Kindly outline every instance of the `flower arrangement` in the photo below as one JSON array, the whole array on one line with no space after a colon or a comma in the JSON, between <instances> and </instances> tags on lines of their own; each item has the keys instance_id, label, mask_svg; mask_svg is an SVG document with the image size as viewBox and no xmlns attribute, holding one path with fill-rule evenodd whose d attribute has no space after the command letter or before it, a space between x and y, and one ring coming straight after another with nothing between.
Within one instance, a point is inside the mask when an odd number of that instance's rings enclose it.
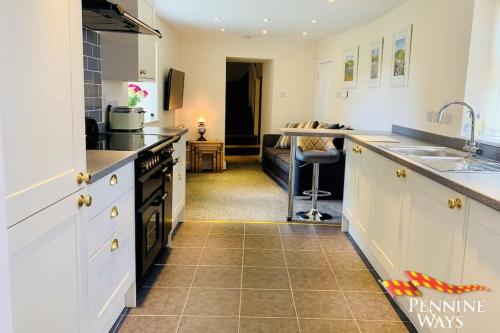
<instances>
[{"instance_id":1,"label":"flower arrangement","mask_svg":"<svg viewBox=\"0 0 500 333\"><path fill-rule=\"evenodd\" d=\"M128 97L129 95L128 102L128 106L131 107L136 107L138 103L139 103L145 98L149 95L148 94L147 90L143 90L140 86L132 83L128 85Z\"/></svg>"}]
</instances>

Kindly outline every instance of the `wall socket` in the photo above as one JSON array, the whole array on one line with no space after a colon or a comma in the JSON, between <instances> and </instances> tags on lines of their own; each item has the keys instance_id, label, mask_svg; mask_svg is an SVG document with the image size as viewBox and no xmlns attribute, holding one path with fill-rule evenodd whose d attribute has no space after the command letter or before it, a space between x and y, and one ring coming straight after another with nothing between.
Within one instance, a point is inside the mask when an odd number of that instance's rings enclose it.
<instances>
[{"instance_id":1,"label":"wall socket","mask_svg":"<svg viewBox=\"0 0 500 333\"><path fill-rule=\"evenodd\" d=\"M437 122L439 112L429 111L428 110L426 118L427 122ZM444 120L443 123L447 125L451 125L453 121L453 114L450 112L445 112L444 116Z\"/></svg>"}]
</instances>

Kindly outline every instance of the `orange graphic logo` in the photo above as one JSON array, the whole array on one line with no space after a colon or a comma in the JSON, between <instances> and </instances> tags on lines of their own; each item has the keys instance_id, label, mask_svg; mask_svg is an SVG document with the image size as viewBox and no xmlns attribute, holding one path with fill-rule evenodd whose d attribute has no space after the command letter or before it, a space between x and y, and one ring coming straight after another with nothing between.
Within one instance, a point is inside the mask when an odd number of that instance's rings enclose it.
<instances>
[{"instance_id":1,"label":"orange graphic logo","mask_svg":"<svg viewBox=\"0 0 500 333\"><path fill-rule=\"evenodd\" d=\"M389 294L393 297L400 296L421 297L422 293L417 287L423 287L449 294L459 294L477 291L492 291L488 287L477 285L461 285L459 286L446 283L418 272L409 271L405 271L405 275L411 280L407 281L391 280L382 281L382 284Z\"/></svg>"}]
</instances>

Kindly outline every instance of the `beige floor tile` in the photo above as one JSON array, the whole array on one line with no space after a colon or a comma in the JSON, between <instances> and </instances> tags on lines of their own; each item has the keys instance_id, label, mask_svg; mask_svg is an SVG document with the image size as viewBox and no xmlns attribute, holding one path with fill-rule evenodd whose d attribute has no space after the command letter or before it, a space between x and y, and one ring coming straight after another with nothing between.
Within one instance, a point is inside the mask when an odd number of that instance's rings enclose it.
<instances>
[{"instance_id":1,"label":"beige floor tile","mask_svg":"<svg viewBox=\"0 0 500 333\"><path fill-rule=\"evenodd\" d=\"M145 333L176 333L177 327L180 317L175 316L126 316L118 332L123 333L138 333L136 332Z\"/></svg>"},{"instance_id":2,"label":"beige floor tile","mask_svg":"<svg viewBox=\"0 0 500 333\"><path fill-rule=\"evenodd\" d=\"M193 287L212 288L241 288L241 267L215 266L199 266L196 272L195 278L193 283Z\"/></svg>"},{"instance_id":3,"label":"beige floor tile","mask_svg":"<svg viewBox=\"0 0 500 333\"><path fill-rule=\"evenodd\" d=\"M383 293L349 292L344 292L350 307L356 319L361 320L387 320L398 321L399 318L392 306Z\"/></svg>"},{"instance_id":4,"label":"beige floor tile","mask_svg":"<svg viewBox=\"0 0 500 333\"><path fill-rule=\"evenodd\" d=\"M182 233L174 236L174 238L172 242L172 247L174 248L179 247L192 247L190 248L197 247L203 247L205 243L207 236L206 234L192 234Z\"/></svg>"},{"instance_id":5,"label":"beige floor tile","mask_svg":"<svg viewBox=\"0 0 500 333\"><path fill-rule=\"evenodd\" d=\"M232 266L242 266L243 249L227 249L209 248L205 248L203 251L200 263L200 265L209 265Z\"/></svg>"},{"instance_id":6,"label":"beige floor tile","mask_svg":"<svg viewBox=\"0 0 500 333\"><path fill-rule=\"evenodd\" d=\"M202 248L171 248L167 257L166 262L167 265L197 265L200 258L202 252Z\"/></svg>"},{"instance_id":7,"label":"beige floor tile","mask_svg":"<svg viewBox=\"0 0 500 333\"><path fill-rule=\"evenodd\" d=\"M241 318L240 325L239 333L299 333L298 325L296 318Z\"/></svg>"},{"instance_id":8,"label":"beige floor tile","mask_svg":"<svg viewBox=\"0 0 500 333\"><path fill-rule=\"evenodd\" d=\"M384 292L379 286L379 284L372 275L369 270L336 270L335 274L340 284L342 290L347 291L357 291L380 292Z\"/></svg>"},{"instance_id":9,"label":"beige floor tile","mask_svg":"<svg viewBox=\"0 0 500 333\"><path fill-rule=\"evenodd\" d=\"M231 248L236 249L243 248L243 243L244 235L226 234L209 234L205 247L210 248Z\"/></svg>"},{"instance_id":10,"label":"beige floor tile","mask_svg":"<svg viewBox=\"0 0 500 333\"><path fill-rule=\"evenodd\" d=\"M334 270L351 269L366 269L367 267L358 254L354 251L348 251L344 252L326 252L326 255L330 264Z\"/></svg>"},{"instance_id":11,"label":"beige floor tile","mask_svg":"<svg viewBox=\"0 0 500 333\"><path fill-rule=\"evenodd\" d=\"M181 315L184 305L190 288L141 288L138 295L137 306L136 308L132 308L129 315Z\"/></svg>"},{"instance_id":12,"label":"beige floor tile","mask_svg":"<svg viewBox=\"0 0 500 333\"><path fill-rule=\"evenodd\" d=\"M238 333L238 318L228 317L183 317L180 324L179 328L178 333Z\"/></svg>"},{"instance_id":13,"label":"beige floor tile","mask_svg":"<svg viewBox=\"0 0 500 333\"><path fill-rule=\"evenodd\" d=\"M359 331L357 326L354 320L338 320L316 319L300 319L300 325L301 333L358 333Z\"/></svg>"},{"instance_id":14,"label":"beige floor tile","mask_svg":"<svg viewBox=\"0 0 500 333\"><path fill-rule=\"evenodd\" d=\"M277 224L270 224L248 223L246 224L245 225L245 234L250 235L278 235L280 234L279 227Z\"/></svg>"},{"instance_id":15,"label":"beige floor tile","mask_svg":"<svg viewBox=\"0 0 500 333\"><path fill-rule=\"evenodd\" d=\"M246 235L245 240L245 249L251 248L256 249L282 249L282 245L280 236L262 235Z\"/></svg>"},{"instance_id":16,"label":"beige floor tile","mask_svg":"<svg viewBox=\"0 0 500 333\"><path fill-rule=\"evenodd\" d=\"M308 235L312 236L315 235L315 231L313 225L291 224L281 224L280 226L280 230L282 235Z\"/></svg>"},{"instance_id":17,"label":"beige floor tile","mask_svg":"<svg viewBox=\"0 0 500 333\"><path fill-rule=\"evenodd\" d=\"M252 317L295 317L295 313L291 291L289 290L284 291L268 290L258 290L242 289L241 310L241 316Z\"/></svg>"},{"instance_id":18,"label":"beige floor tile","mask_svg":"<svg viewBox=\"0 0 500 333\"><path fill-rule=\"evenodd\" d=\"M339 291L294 291L295 302L299 318L312 319L310 318L327 319L352 319L348 306L341 292Z\"/></svg>"},{"instance_id":19,"label":"beige floor tile","mask_svg":"<svg viewBox=\"0 0 500 333\"><path fill-rule=\"evenodd\" d=\"M354 248L347 237L318 237L321 244L321 245L325 251L354 251Z\"/></svg>"},{"instance_id":20,"label":"beige floor tile","mask_svg":"<svg viewBox=\"0 0 500 333\"><path fill-rule=\"evenodd\" d=\"M159 266L153 266L145 281L143 282L143 286L150 287L190 287L192 281L196 270L196 266L175 266L163 265ZM156 271L157 269L158 273Z\"/></svg>"},{"instance_id":21,"label":"beige floor tile","mask_svg":"<svg viewBox=\"0 0 500 333\"><path fill-rule=\"evenodd\" d=\"M286 268L274 268L252 267L244 267L243 274L243 288L268 289L290 289L290 284Z\"/></svg>"},{"instance_id":22,"label":"beige floor tile","mask_svg":"<svg viewBox=\"0 0 500 333\"><path fill-rule=\"evenodd\" d=\"M329 268L329 265L323 251L296 251L286 250L285 253L287 264L288 267L313 268Z\"/></svg>"},{"instance_id":23,"label":"beige floor tile","mask_svg":"<svg viewBox=\"0 0 500 333\"><path fill-rule=\"evenodd\" d=\"M240 294L240 290L236 289L203 289L193 288L190 293L184 314L192 316L238 316L239 310Z\"/></svg>"},{"instance_id":24,"label":"beige floor tile","mask_svg":"<svg viewBox=\"0 0 500 333\"><path fill-rule=\"evenodd\" d=\"M321 250L320 245L316 237L304 236L283 236L283 245L286 250Z\"/></svg>"},{"instance_id":25,"label":"beige floor tile","mask_svg":"<svg viewBox=\"0 0 500 333\"><path fill-rule=\"evenodd\" d=\"M410 332L402 322L378 321L358 321L358 325L360 326L361 332L366 333L405 333Z\"/></svg>"},{"instance_id":26,"label":"beige floor tile","mask_svg":"<svg viewBox=\"0 0 500 333\"><path fill-rule=\"evenodd\" d=\"M317 236L344 236L345 234L341 232L341 227L339 226L330 226L318 225L314 225L314 229Z\"/></svg>"},{"instance_id":27,"label":"beige floor tile","mask_svg":"<svg viewBox=\"0 0 500 333\"><path fill-rule=\"evenodd\" d=\"M244 229L245 227L243 223L212 223L210 230L210 233L223 234L244 234Z\"/></svg>"},{"instance_id":28,"label":"beige floor tile","mask_svg":"<svg viewBox=\"0 0 500 333\"><path fill-rule=\"evenodd\" d=\"M290 268L289 271L291 283L293 289L302 290L340 290L339 285L332 272L330 269L312 269L294 268Z\"/></svg>"},{"instance_id":29,"label":"beige floor tile","mask_svg":"<svg viewBox=\"0 0 500 333\"><path fill-rule=\"evenodd\" d=\"M180 228L178 229L177 234L207 234L209 231L211 224L212 223L202 223L186 222L181 224Z\"/></svg>"},{"instance_id":30,"label":"beige floor tile","mask_svg":"<svg viewBox=\"0 0 500 333\"><path fill-rule=\"evenodd\" d=\"M267 250L249 249L245 249L244 254L244 258L243 265L246 266L276 267L286 267L283 252L282 250Z\"/></svg>"}]
</instances>

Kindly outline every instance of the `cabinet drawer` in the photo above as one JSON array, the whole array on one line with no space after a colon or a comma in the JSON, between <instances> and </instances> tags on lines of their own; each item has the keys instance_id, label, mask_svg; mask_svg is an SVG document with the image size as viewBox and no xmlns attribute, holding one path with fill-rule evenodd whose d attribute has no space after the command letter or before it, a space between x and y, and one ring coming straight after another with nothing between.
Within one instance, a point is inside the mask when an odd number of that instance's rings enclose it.
<instances>
[{"instance_id":1,"label":"cabinet drawer","mask_svg":"<svg viewBox=\"0 0 500 333\"><path fill-rule=\"evenodd\" d=\"M87 254L89 258L115 233L131 219L134 220L134 200L135 198L133 189L131 189L109 205L96 216L88 222L87 243Z\"/></svg>"},{"instance_id":2,"label":"cabinet drawer","mask_svg":"<svg viewBox=\"0 0 500 333\"><path fill-rule=\"evenodd\" d=\"M135 257L134 234L134 224L131 218L127 224L123 227L101 247L94 257L88 263L88 288L91 332L108 332L114 322L118 317L125 306L125 295L130 286L135 278Z\"/></svg>"},{"instance_id":3,"label":"cabinet drawer","mask_svg":"<svg viewBox=\"0 0 500 333\"><path fill-rule=\"evenodd\" d=\"M88 189L88 193L92 196L92 204L89 208L89 218L91 219L100 213L103 209L109 205L128 190L134 186L134 163L130 163L101 179L95 183L91 184Z\"/></svg>"}]
</instances>

